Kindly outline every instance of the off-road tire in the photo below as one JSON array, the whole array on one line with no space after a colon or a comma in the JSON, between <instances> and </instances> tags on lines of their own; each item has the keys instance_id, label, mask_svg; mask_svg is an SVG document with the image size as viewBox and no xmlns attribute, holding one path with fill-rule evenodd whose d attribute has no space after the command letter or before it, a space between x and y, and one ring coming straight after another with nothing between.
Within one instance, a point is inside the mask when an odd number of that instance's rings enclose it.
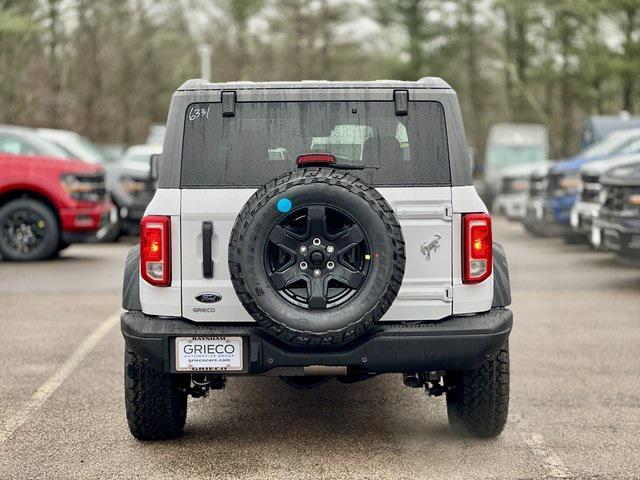
<instances>
[{"instance_id":1,"label":"off-road tire","mask_svg":"<svg viewBox=\"0 0 640 480\"><path fill-rule=\"evenodd\" d=\"M15 252L9 245L5 245L4 240L0 237L0 258L11 261L36 261L48 259L54 257L58 250L58 246L60 242L60 228L56 216L49 206L37 200L30 198L18 198L7 203L0 207L0 229L4 226L5 218L10 215L13 211L20 209L29 210L33 211L43 219L46 225L46 235L35 249L25 254Z\"/></svg>"},{"instance_id":2,"label":"off-road tire","mask_svg":"<svg viewBox=\"0 0 640 480\"><path fill-rule=\"evenodd\" d=\"M499 351L476 368L462 372L455 372L448 374L448 381L452 389L448 391L446 395L449 424L456 431L483 438L494 437L500 434L504 427L508 415L509 393L509 350L507 342Z\"/></svg>"},{"instance_id":3,"label":"off-road tire","mask_svg":"<svg viewBox=\"0 0 640 480\"><path fill-rule=\"evenodd\" d=\"M153 368L143 359L127 348L125 352L125 400L126 414L129 428L134 437L140 440L159 440L175 438L183 432L186 419L187 407L187 389L180 378L165 374Z\"/></svg>"},{"instance_id":4,"label":"off-road tire","mask_svg":"<svg viewBox=\"0 0 640 480\"><path fill-rule=\"evenodd\" d=\"M258 189L241 210L231 233L228 253L231 278L236 294L247 311L256 321L259 327L284 342L293 345L333 345L346 343L364 334L384 315L396 297L401 285L405 267L405 246L400 225L392 209L378 192L358 178L342 170L326 168L305 168L281 175ZM322 315L292 306L283 306L279 309L274 308L269 311L258 304L270 295L278 295L267 282L261 282L255 278L262 273L257 265L260 249L258 245L266 240L252 233L268 223L261 211L274 211L277 199L285 195L295 195L306 188L312 189L319 188L335 192L336 187L346 190L360 209L365 209L380 225L376 241L380 247L379 261L386 263L367 283L376 287L367 287L370 294L357 298L365 311L353 318L342 315L343 324L335 328L326 328ZM293 326L296 316L301 319L313 317L313 330ZM334 320L338 315L341 307L331 310ZM330 195L326 201L331 204Z\"/></svg>"}]
</instances>

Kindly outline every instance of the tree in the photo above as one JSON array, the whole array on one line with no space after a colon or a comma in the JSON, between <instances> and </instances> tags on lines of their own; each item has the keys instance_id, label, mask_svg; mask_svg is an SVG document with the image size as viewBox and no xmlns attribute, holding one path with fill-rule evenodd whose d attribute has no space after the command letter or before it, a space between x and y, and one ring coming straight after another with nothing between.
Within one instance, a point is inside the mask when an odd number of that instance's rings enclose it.
<instances>
[{"instance_id":1,"label":"tree","mask_svg":"<svg viewBox=\"0 0 640 480\"><path fill-rule=\"evenodd\" d=\"M621 52L616 57L616 61L613 66L621 81L622 108L630 113L635 110L635 98L638 82L637 77L640 70L640 5L637 0L600 0L599 5L603 11L613 22L617 26L623 37Z\"/></svg>"},{"instance_id":2,"label":"tree","mask_svg":"<svg viewBox=\"0 0 640 480\"><path fill-rule=\"evenodd\" d=\"M409 80L415 80L427 74L434 72L433 63L428 61L432 57L430 50L431 45L441 34L441 30L429 20L429 14L436 9L438 2L431 0L374 0L372 10L373 16L382 26L398 28L407 38L407 44L408 62L400 67L396 73L399 78Z\"/></svg>"}]
</instances>

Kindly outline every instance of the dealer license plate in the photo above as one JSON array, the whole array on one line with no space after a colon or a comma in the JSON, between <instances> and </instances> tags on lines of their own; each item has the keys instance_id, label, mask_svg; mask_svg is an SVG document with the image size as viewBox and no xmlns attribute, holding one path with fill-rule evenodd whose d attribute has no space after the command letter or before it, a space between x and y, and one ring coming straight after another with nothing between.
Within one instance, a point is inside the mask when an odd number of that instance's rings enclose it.
<instances>
[{"instance_id":1,"label":"dealer license plate","mask_svg":"<svg viewBox=\"0 0 640 480\"><path fill-rule=\"evenodd\" d=\"M175 347L176 371L241 371L243 368L243 346L242 337L179 337L175 339Z\"/></svg>"}]
</instances>

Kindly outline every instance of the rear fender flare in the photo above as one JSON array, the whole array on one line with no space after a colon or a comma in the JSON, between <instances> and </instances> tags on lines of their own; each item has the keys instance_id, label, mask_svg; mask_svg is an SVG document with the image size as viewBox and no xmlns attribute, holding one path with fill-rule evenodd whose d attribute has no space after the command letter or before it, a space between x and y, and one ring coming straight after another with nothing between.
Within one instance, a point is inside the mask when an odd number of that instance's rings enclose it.
<instances>
[{"instance_id":1,"label":"rear fender flare","mask_svg":"<svg viewBox=\"0 0 640 480\"><path fill-rule=\"evenodd\" d=\"M140 246L136 245L130 249L127 255L124 271L122 297L122 308L129 311L142 311L140 300L139 285Z\"/></svg>"},{"instance_id":2,"label":"rear fender flare","mask_svg":"<svg viewBox=\"0 0 640 480\"><path fill-rule=\"evenodd\" d=\"M510 280L509 277L508 265L505 251L501 244L493 242L493 294L492 307L505 307L511 304Z\"/></svg>"}]
</instances>

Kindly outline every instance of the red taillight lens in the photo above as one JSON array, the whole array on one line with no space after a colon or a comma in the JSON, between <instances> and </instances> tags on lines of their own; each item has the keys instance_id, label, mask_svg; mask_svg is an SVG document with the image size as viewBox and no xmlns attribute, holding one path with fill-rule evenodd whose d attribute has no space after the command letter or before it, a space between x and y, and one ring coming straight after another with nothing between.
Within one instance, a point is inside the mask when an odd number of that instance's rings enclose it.
<instances>
[{"instance_id":1,"label":"red taillight lens","mask_svg":"<svg viewBox=\"0 0 640 480\"><path fill-rule=\"evenodd\" d=\"M335 164L336 160L335 156L331 154L319 153L311 153L307 154L303 154L297 157L297 161L296 162L298 166L319 166Z\"/></svg>"},{"instance_id":2,"label":"red taillight lens","mask_svg":"<svg viewBox=\"0 0 640 480\"><path fill-rule=\"evenodd\" d=\"M484 280L490 276L492 272L492 258L493 254L491 216L483 213L464 214L463 219L463 283L477 283Z\"/></svg>"},{"instance_id":3,"label":"red taillight lens","mask_svg":"<svg viewBox=\"0 0 640 480\"><path fill-rule=\"evenodd\" d=\"M171 264L170 217L162 216L145 216L141 222L141 233L140 254L141 262L140 269L142 278L150 284L156 286L169 286L171 283Z\"/></svg>"}]
</instances>

